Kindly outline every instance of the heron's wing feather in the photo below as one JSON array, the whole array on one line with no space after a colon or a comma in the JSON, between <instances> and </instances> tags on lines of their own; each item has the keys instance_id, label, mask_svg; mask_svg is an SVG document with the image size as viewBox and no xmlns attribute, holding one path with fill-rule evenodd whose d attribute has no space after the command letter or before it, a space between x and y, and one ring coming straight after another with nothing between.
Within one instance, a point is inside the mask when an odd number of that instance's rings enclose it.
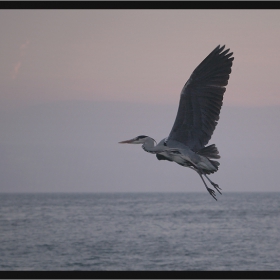
<instances>
[{"instance_id":1,"label":"heron's wing feather","mask_svg":"<svg viewBox=\"0 0 280 280\"><path fill-rule=\"evenodd\" d=\"M229 75L231 71L232 62L234 58L230 56L234 53L228 53L230 49L223 51L225 46L222 47L218 46L198 65L184 86L181 93L178 111L174 124L167 140L175 140L184 144L191 148L193 151L197 151L203 148L209 141L217 124L223 99L223 95L226 89L225 87L228 83Z\"/></svg>"}]
</instances>

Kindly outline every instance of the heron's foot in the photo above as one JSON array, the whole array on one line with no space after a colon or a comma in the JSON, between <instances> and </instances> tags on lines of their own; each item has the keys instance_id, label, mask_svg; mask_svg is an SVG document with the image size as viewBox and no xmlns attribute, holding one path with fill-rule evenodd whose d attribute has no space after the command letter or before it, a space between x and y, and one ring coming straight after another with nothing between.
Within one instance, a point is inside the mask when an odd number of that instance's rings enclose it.
<instances>
[{"instance_id":1,"label":"heron's foot","mask_svg":"<svg viewBox=\"0 0 280 280\"><path fill-rule=\"evenodd\" d=\"M218 186L219 185L213 182L211 182L211 183L216 190L222 195L221 191L219 190L223 190Z\"/></svg>"},{"instance_id":2,"label":"heron's foot","mask_svg":"<svg viewBox=\"0 0 280 280\"><path fill-rule=\"evenodd\" d=\"M210 188L207 187L207 189L210 195L217 201L215 191Z\"/></svg>"}]
</instances>

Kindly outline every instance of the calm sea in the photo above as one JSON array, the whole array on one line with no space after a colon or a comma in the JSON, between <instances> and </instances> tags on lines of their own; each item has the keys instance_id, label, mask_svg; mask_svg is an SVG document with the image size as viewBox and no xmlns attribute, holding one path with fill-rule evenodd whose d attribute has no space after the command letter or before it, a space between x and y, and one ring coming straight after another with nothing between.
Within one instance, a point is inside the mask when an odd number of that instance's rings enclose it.
<instances>
[{"instance_id":1,"label":"calm sea","mask_svg":"<svg viewBox=\"0 0 280 280\"><path fill-rule=\"evenodd\" d=\"M134 193L103 194L0 194L0 270L280 270L280 193L225 193L215 201L206 193Z\"/></svg>"}]
</instances>

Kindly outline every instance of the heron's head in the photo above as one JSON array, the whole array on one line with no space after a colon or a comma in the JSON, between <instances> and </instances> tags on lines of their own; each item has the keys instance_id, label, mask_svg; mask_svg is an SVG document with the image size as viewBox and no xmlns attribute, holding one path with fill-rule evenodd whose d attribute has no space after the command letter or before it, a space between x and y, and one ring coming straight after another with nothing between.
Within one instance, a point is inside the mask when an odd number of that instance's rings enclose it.
<instances>
[{"instance_id":1,"label":"heron's head","mask_svg":"<svg viewBox=\"0 0 280 280\"><path fill-rule=\"evenodd\" d=\"M132 139L119 142L119 143L124 144L124 143L131 144L144 144L146 140L147 140L151 137L145 135L141 135L139 136L138 136Z\"/></svg>"}]
</instances>

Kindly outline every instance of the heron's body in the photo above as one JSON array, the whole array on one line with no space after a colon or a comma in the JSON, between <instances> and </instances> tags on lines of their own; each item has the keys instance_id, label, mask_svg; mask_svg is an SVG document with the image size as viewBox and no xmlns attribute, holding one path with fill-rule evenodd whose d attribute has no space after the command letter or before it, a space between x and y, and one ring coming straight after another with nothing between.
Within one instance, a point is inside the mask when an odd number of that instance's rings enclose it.
<instances>
[{"instance_id":1,"label":"heron's body","mask_svg":"<svg viewBox=\"0 0 280 280\"><path fill-rule=\"evenodd\" d=\"M157 158L160 160L165 160L174 161L179 164L187 167L192 166L203 169L209 169L209 171L217 170L215 167L213 170L213 166L209 160L205 157L198 154L194 152L187 146L175 140L166 141L166 138L164 138L154 147L154 141L148 140L142 146L145 151L150 153L157 154Z\"/></svg>"},{"instance_id":2,"label":"heron's body","mask_svg":"<svg viewBox=\"0 0 280 280\"><path fill-rule=\"evenodd\" d=\"M211 181L207 175L216 172L220 163L212 159L220 158L218 150L214 144L206 146L212 135L218 121L224 93L228 81L233 59L232 53L227 54L229 50L223 51L224 47L218 46L203 60L193 72L189 79L184 86L181 93L179 106L176 118L174 124L168 137L163 139L157 144L153 138L144 135L138 136L130 140L119 142L120 143L142 144L142 148L147 152L155 154L158 160L164 160L173 161L183 166L191 168L198 173L209 193L216 199L214 190L210 189L205 182L202 176L203 174L220 194L221 193L218 185Z\"/></svg>"}]
</instances>

